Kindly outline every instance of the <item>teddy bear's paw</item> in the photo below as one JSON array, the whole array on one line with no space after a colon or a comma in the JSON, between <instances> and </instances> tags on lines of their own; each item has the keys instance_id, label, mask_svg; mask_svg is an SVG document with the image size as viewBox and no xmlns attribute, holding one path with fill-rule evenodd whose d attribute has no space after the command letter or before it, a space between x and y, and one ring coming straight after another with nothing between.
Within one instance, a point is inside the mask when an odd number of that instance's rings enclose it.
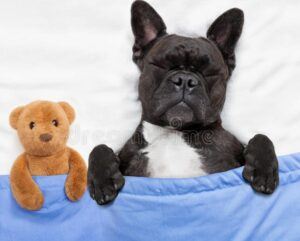
<instances>
[{"instance_id":1,"label":"teddy bear's paw","mask_svg":"<svg viewBox=\"0 0 300 241\"><path fill-rule=\"evenodd\" d=\"M86 190L86 183L78 182L77 182L71 178L72 179L68 179L65 186L65 191L67 196L69 200L74 202L79 200L84 194Z\"/></svg>"},{"instance_id":2,"label":"teddy bear's paw","mask_svg":"<svg viewBox=\"0 0 300 241\"><path fill-rule=\"evenodd\" d=\"M26 209L32 211L36 211L41 209L43 205L44 201L44 197L43 197L42 193L36 193L34 194L26 195L26 197L22 198L23 199L19 201L20 206L21 206Z\"/></svg>"}]
</instances>

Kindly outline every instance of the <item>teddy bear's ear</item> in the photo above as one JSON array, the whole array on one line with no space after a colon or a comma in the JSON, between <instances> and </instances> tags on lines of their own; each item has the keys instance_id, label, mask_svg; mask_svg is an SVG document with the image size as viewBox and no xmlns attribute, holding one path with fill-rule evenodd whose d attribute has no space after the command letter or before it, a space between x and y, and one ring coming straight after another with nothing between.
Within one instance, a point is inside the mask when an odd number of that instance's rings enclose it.
<instances>
[{"instance_id":1,"label":"teddy bear's ear","mask_svg":"<svg viewBox=\"0 0 300 241\"><path fill-rule=\"evenodd\" d=\"M75 117L75 111L71 105L66 102L59 102L58 104L62 107L66 114L70 124L74 121Z\"/></svg>"},{"instance_id":2,"label":"teddy bear's ear","mask_svg":"<svg viewBox=\"0 0 300 241\"><path fill-rule=\"evenodd\" d=\"M15 108L11 113L9 118L10 124L12 128L17 129L17 125L19 118L19 117L24 109L24 106L20 106L20 107Z\"/></svg>"}]
</instances>

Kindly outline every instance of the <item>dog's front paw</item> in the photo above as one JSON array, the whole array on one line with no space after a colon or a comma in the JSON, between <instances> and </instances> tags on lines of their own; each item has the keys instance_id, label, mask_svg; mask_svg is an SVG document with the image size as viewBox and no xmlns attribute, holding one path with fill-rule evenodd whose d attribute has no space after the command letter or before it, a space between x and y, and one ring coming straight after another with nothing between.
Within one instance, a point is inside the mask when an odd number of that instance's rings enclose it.
<instances>
[{"instance_id":1,"label":"dog's front paw","mask_svg":"<svg viewBox=\"0 0 300 241\"><path fill-rule=\"evenodd\" d=\"M273 144L269 138L263 135L255 135L250 141L244 152L245 162L245 166L243 172L243 176L251 185L254 190L261 193L269 194L273 193L277 186L279 182L278 167L278 161L275 152Z\"/></svg>"},{"instance_id":2,"label":"dog's front paw","mask_svg":"<svg viewBox=\"0 0 300 241\"><path fill-rule=\"evenodd\" d=\"M104 145L96 146L90 155L89 159L88 182L89 191L92 198L100 205L106 204L112 201L117 197L118 193L124 185L125 181L124 177L119 170L119 163L117 157L111 149Z\"/></svg>"}]
</instances>

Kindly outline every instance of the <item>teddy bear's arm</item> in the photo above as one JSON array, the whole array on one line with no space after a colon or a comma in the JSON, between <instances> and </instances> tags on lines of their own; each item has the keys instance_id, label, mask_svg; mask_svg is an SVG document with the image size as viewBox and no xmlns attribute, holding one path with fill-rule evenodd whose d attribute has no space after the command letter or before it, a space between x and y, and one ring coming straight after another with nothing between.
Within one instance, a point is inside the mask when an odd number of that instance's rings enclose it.
<instances>
[{"instance_id":1,"label":"teddy bear's arm","mask_svg":"<svg viewBox=\"0 0 300 241\"><path fill-rule=\"evenodd\" d=\"M86 189L87 185L87 168L85 163L83 159L79 153L74 150L70 148L69 167L69 173L66 182L65 186L66 194L71 201L76 201L80 199L83 195Z\"/></svg>"},{"instance_id":2,"label":"teddy bear's arm","mask_svg":"<svg viewBox=\"0 0 300 241\"><path fill-rule=\"evenodd\" d=\"M18 157L13 166L11 170L10 176L10 180L11 188L13 195L20 206L26 209L31 210L37 210L41 208L43 204L44 200L43 195L37 184L34 181L30 173L26 161L26 157L24 153Z\"/></svg>"}]
</instances>

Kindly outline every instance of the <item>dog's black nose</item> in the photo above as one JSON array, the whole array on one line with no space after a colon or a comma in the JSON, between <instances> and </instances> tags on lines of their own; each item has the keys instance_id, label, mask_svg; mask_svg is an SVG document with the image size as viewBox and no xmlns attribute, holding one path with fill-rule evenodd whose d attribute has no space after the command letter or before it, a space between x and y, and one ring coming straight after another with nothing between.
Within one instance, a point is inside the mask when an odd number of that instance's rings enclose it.
<instances>
[{"instance_id":1,"label":"dog's black nose","mask_svg":"<svg viewBox=\"0 0 300 241\"><path fill-rule=\"evenodd\" d=\"M41 134L39 138L42 142L47 142L51 141L52 137L52 135L47 133L43 134Z\"/></svg>"},{"instance_id":2,"label":"dog's black nose","mask_svg":"<svg viewBox=\"0 0 300 241\"><path fill-rule=\"evenodd\" d=\"M185 74L184 73L180 74L177 74L172 76L170 80L171 80L172 83L178 87L185 87L189 89L193 88L199 85L199 81L198 80L195 76L189 74Z\"/></svg>"}]
</instances>

